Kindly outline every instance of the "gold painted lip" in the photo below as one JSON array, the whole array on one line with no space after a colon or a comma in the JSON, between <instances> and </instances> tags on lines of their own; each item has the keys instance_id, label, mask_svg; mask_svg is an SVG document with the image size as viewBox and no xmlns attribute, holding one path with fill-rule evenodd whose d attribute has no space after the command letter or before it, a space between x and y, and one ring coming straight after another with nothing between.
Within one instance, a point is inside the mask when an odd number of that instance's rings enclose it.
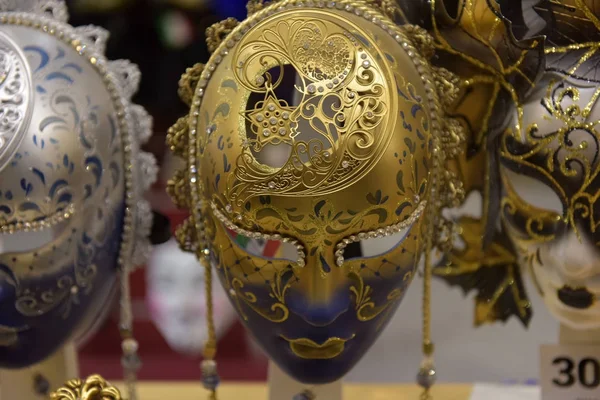
<instances>
[{"instance_id":1,"label":"gold painted lip","mask_svg":"<svg viewBox=\"0 0 600 400\"><path fill-rule=\"evenodd\" d=\"M288 342L293 353L297 356L304 359L331 359L340 355L345 350L345 343L354 338L354 335L348 339L344 339L336 337L329 338L322 344L318 344L312 340L307 338L289 339L282 335L280 336Z\"/></svg>"}]
</instances>

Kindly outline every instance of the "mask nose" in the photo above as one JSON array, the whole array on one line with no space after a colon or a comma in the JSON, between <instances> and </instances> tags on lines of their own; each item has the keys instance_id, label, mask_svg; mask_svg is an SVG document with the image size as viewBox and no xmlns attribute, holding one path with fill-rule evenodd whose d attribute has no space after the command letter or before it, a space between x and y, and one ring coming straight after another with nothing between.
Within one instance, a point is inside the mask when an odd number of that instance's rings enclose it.
<instances>
[{"instance_id":1,"label":"mask nose","mask_svg":"<svg viewBox=\"0 0 600 400\"><path fill-rule=\"evenodd\" d=\"M567 235L562 238L552 249L550 254L555 263L559 266L560 271L566 279L580 280L584 280L600 273L600 264L596 247L588 240L584 238L580 239L574 231L570 231Z\"/></svg>"},{"instance_id":2,"label":"mask nose","mask_svg":"<svg viewBox=\"0 0 600 400\"><path fill-rule=\"evenodd\" d=\"M336 265L333 258L333 248L330 257L318 252L313 256L309 256L305 266L300 273L299 284L288 295L288 306L291 312L297 315L310 325L317 326L325 326L330 324L351 307L351 298L348 286L348 279L344 270Z\"/></svg>"},{"instance_id":3,"label":"mask nose","mask_svg":"<svg viewBox=\"0 0 600 400\"><path fill-rule=\"evenodd\" d=\"M304 293L298 291L290 292L288 300L288 305L290 312L298 316L310 325L318 327L326 326L331 324L341 315L348 311L351 305L349 291L339 290L333 297L331 302L326 304L312 303L310 298Z\"/></svg>"}]
</instances>

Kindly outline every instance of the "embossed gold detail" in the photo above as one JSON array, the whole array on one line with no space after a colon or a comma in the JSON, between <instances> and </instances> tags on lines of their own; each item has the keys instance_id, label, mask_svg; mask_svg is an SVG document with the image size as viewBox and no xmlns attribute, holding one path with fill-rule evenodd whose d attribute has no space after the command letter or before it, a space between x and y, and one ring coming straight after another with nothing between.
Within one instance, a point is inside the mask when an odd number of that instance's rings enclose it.
<instances>
[{"instance_id":1,"label":"embossed gold detail","mask_svg":"<svg viewBox=\"0 0 600 400\"><path fill-rule=\"evenodd\" d=\"M350 292L355 296L357 318L362 322L370 321L378 316L391 306L395 302L402 297L403 293L401 289L393 289L387 296L387 303L377 307L371 298L373 293L371 286L365 284L361 275L355 272L350 272L349 277L356 283L350 287ZM412 280L412 274L406 275L405 279Z\"/></svg>"},{"instance_id":2,"label":"embossed gold detail","mask_svg":"<svg viewBox=\"0 0 600 400\"><path fill-rule=\"evenodd\" d=\"M239 23L235 18L227 18L227 19L212 25L211 27L207 28L206 33L206 40L210 53L214 52L225 39Z\"/></svg>"},{"instance_id":3,"label":"embossed gold detail","mask_svg":"<svg viewBox=\"0 0 600 400\"><path fill-rule=\"evenodd\" d=\"M66 382L65 385L54 392L50 396L50 400L123 400L119 390L113 386L100 376L98 375L93 375L84 380L76 379Z\"/></svg>"}]
</instances>

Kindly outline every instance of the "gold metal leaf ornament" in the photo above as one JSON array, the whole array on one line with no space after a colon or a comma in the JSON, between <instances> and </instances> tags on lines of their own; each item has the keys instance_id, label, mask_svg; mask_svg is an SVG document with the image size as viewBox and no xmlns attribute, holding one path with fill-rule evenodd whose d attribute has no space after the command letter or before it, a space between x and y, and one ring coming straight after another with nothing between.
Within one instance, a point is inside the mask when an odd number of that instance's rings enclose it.
<instances>
[{"instance_id":1,"label":"gold metal leaf ornament","mask_svg":"<svg viewBox=\"0 0 600 400\"><path fill-rule=\"evenodd\" d=\"M206 40L210 53L214 52L225 39L239 23L235 18L228 18L225 20L217 23L206 29Z\"/></svg>"},{"instance_id":2,"label":"gold metal leaf ornament","mask_svg":"<svg viewBox=\"0 0 600 400\"><path fill-rule=\"evenodd\" d=\"M99 375L92 375L85 380L77 379L69 381L62 387L50 395L50 400L123 400L119 391L117 388L111 385Z\"/></svg>"},{"instance_id":3,"label":"gold metal leaf ornament","mask_svg":"<svg viewBox=\"0 0 600 400\"><path fill-rule=\"evenodd\" d=\"M475 326L498 321L505 321L513 315L517 317L524 325L528 325L532 315L531 305L526 295L515 253L508 239L503 235L496 235L496 240L484 250L482 241L484 225L481 220L469 217L463 217L459 222L464 249L451 252L447 257L444 264L439 266L434 270L434 274L440 277L450 284L460 286L466 294L474 290L478 293L475 299Z\"/></svg>"}]
</instances>

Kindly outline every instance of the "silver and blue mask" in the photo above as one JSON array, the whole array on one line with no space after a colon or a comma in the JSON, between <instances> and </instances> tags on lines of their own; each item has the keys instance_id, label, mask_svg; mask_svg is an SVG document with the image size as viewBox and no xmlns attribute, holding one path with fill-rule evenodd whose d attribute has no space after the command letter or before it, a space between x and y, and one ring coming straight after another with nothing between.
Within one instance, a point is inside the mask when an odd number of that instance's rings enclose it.
<instances>
[{"instance_id":1,"label":"silver and blue mask","mask_svg":"<svg viewBox=\"0 0 600 400\"><path fill-rule=\"evenodd\" d=\"M67 24L67 11L63 2L43 0L0 1L0 368L19 368L39 362L58 350L62 344L85 333L102 312L116 289L116 276L143 262L149 250L148 235L152 222L150 207L143 199L143 193L152 181L157 169L153 157L140 151L140 144L150 136L151 120L143 108L129 103L141 78L137 67L127 61L107 61L103 54L108 33L97 27L74 28Z\"/></svg>"}]
</instances>

